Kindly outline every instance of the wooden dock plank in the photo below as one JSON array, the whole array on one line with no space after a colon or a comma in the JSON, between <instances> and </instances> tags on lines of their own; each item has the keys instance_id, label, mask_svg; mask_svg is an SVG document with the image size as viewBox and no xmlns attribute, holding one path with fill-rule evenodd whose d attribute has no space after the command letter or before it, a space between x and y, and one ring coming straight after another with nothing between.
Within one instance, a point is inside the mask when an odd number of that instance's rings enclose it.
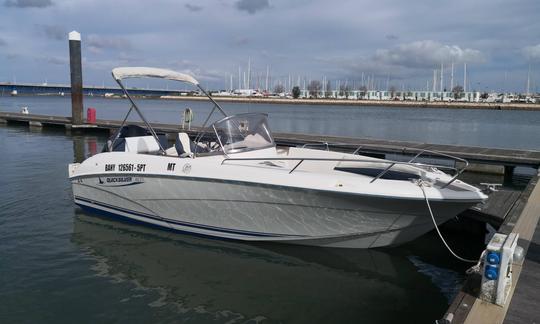
<instances>
[{"instance_id":1,"label":"wooden dock plank","mask_svg":"<svg viewBox=\"0 0 540 324\"><path fill-rule=\"evenodd\" d=\"M518 285L515 291L504 322L506 324L525 324L540 323L540 310L539 306L540 302L539 298L540 292L540 227L537 226L528 250L525 262L524 262L519 281L523 283Z\"/></svg>"},{"instance_id":2,"label":"wooden dock plank","mask_svg":"<svg viewBox=\"0 0 540 324\"><path fill-rule=\"evenodd\" d=\"M455 299L448 311L446 317L450 312L454 317L452 323L481 324L503 323L515 294L517 302L511 309L513 315L509 319L516 318L518 322L509 323L533 323L535 322L519 322L521 318L533 318L538 322L540 307L521 309L520 306L531 302L535 305L540 304L540 297L538 284L536 272L539 260L538 255L538 244L533 242L533 234L538 236L538 221L540 217L540 188L537 175L533 178L512 209L500 231L507 234L511 232L519 233L520 239L518 244L525 249L526 259L532 261L526 263L522 262L513 264L513 282L508 299L504 307L499 306L474 298L471 304L471 296L477 295L478 287L461 291ZM470 286L471 281L479 279L472 276L467 279L465 287ZM527 268L532 262L536 263L531 268ZM531 256L527 253L531 245ZM535 288L530 290L528 286L532 286ZM522 273L526 274L521 278Z\"/></svg>"},{"instance_id":3,"label":"wooden dock plank","mask_svg":"<svg viewBox=\"0 0 540 324\"><path fill-rule=\"evenodd\" d=\"M500 190L490 193L487 201L483 204L479 204L470 208L467 212L467 216L474 219L487 223L498 229L503 223L506 217L512 209L521 195L521 191L507 190Z\"/></svg>"}]
</instances>

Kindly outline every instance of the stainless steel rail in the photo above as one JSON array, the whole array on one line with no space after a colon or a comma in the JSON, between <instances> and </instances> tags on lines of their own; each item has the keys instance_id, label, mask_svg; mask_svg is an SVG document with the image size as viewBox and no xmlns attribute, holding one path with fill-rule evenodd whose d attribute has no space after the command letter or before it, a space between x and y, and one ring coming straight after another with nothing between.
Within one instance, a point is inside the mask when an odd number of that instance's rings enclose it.
<instances>
[{"instance_id":1,"label":"stainless steel rail","mask_svg":"<svg viewBox=\"0 0 540 324\"><path fill-rule=\"evenodd\" d=\"M289 175L293 172L305 161L317 161L322 162L326 161L339 162L373 163L391 164L390 166L384 170L369 182L372 183L383 176L393 165L407 165L430 170L435 169L433 168L450 170L454 173L451 180L441 187L444 188L456 180L459 175L463 172L464 168L458 169L454 167L441 165L418 163L393 161L381 160L351 159L325 158L302 158L286 157L282 158L278 157L272 157L266 158L262 157L252 158L231 158L227 157L222 160L221 165L230 161L300 161L289 171ZM414 160L416 157L411 160Z\"/></svg>"},{"instance_id":2,"label":"stainless steel rail","mask_svg":"<svg viewBox=\"0 0 540 324\"><path fill-rule=\"evenodd\" d=\"M436 151L424 149L416 149L407 147L403 147L402 154L406 154L408 150L410 153L418 152L414 157L407 162L414 165L420 165L413 162L426 153L436 157L441 157L464 163L462 168L454 168L456 171L456 173L452 179L442 187L444 188L446 187L456 180L459 175L465 171L469 164L467 160L448 154ZM330 146L339 147L354 146L347 143L334 143L330 144L327 142L322 143L307 143L300 147L305 148L309 146L322 146L326 147L326 150L329 151ZM386 169L382 171L375 177L371 181L371 183L375 181L385 175L394 165L399 164L404 164L394 161L385 161L390 164ZM356 155L360 151L363 146L359 146L354 145L357 149L351 154ZM425 164L425 166L429 166L433 167L442 168L442 166L440 166Z\"/></svg>"}]
</instances>

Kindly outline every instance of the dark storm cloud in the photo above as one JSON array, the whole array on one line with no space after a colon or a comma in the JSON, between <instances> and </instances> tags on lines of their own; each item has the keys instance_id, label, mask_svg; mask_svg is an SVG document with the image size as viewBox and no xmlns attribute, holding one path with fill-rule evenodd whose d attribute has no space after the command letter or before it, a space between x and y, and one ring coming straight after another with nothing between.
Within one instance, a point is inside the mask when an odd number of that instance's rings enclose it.
<instances>
[{"instance_id":1,"label":"dark storm cloud","mask_svg":"<svg viewBox=\"0 0 540 324\"><path fill-rule=\"evenodd\" d=\"M55 40L63 40L67 39L67 31L64 27L57 25L35 25L37 30L45 36L50 39Z\"/></svg>"},{"instance_id":2,"label":"dark storm cloud","mask_svg":"<svg viewBox=\"0 0 540 324\"><path fill-rule=\"evenodd\" d=\"M50 0L5 0L4 5L8 7L29 8L43 8L48 7L53 5L53 2Z\"/></svg>"},{"instance_id":3,"label":"dark storm cloud","mask_svg":"<svg viewBox=\"0 0 540 324\"><path fill-rule=\"evenodd\" d=\"M269 0L240 0L235 3L236 8L239 10L248 12L249 14L253 14L259 11L266 9L270 7L269 2Z\"/></svg>"},{"instance_id":4,"label":"dark storm cloud","mask_svg":"<svg viewBox=\"0 0 540 324\"><path fill-rule=\"evenodd\" d=\"M190 11L195 12L200 11L204 8L202 6L194 5L195 4L191 4L187 3L189 4L185 4L185 8L186 8Z\"/></svg>"}]
</instances>

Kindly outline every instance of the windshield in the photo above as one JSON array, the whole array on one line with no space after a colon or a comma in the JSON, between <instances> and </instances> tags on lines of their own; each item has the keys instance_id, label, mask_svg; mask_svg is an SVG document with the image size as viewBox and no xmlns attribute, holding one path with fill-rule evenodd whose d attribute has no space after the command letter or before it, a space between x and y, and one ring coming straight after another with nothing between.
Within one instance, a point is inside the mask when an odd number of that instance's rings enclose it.
<instances>
[{"instance_id":1,"label":"windshield","mask_svg":"<svg viewBox=\"0 0 540 324\"><path fill-rule=\"evenodd\" d=\"M247 113L227 117L214 123L213 127L224 153L236 153L266 148L275 146L274 141L267 124L267 115L258 113Z\"/></svg>"}]
</instances>

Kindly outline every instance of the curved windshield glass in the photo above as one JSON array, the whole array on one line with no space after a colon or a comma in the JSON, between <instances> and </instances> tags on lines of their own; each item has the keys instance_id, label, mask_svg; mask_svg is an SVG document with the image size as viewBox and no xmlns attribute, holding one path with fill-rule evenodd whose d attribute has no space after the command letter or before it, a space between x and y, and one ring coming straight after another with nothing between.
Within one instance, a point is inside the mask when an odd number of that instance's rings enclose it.
<instances>
[{"instance_id":1,"label":"curved windshield glass","mask_svg":"<svg viewBox=\"0 0 540 324\"><path fill-rule=\"evenodd\" d=\"M269 130L267 122L267 115L258 113L247 113L227 117L214 123L213 127L219 142L225 153L235 153L260 149L276 146Z\"/></svg>"}]
</instances>

